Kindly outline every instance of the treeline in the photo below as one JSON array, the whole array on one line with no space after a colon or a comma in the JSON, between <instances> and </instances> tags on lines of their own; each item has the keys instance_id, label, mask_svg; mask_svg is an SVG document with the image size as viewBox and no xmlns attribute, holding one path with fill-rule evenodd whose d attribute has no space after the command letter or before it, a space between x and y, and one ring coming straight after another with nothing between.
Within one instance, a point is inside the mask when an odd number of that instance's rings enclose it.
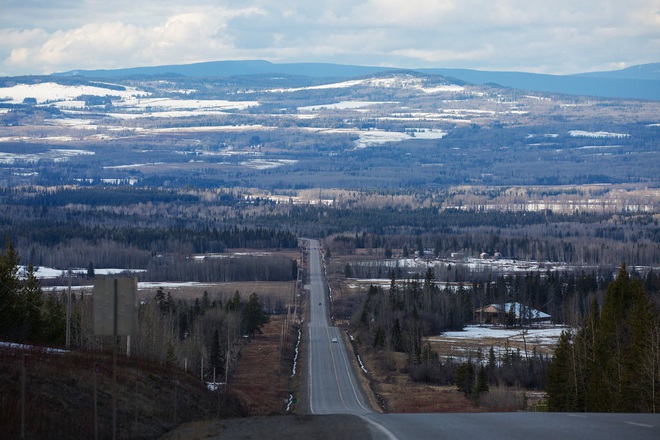
<instances>
[{"instance_id":1,"label":"treeline","mask_svg":"<svg viewBox=\"0 0 660 440\"><path fill-rule=\"evenodd\" d=\"M34 187L20 188L6 188L0 189L0 200L9 205L14 205L46 207L65 206L70 204L94 207L101 206L118 206L142 203L148 204L169 203L174 202L185 205L200 203L200 198L192 194L182 192L178 190L166 189L142 188L130 186L104 187L83 187L77 188L61 188L55 191L45 191Z\"/></svg>"},{"instance_id":2,"label":"treeline","mask_svg":"<svg viewBox=\"0 0 660 440\"><path fill-rule=\"evenodd\" d=\"M151 299L141 302L138 312L138 334L132 335L131 356L160 363L166 363L182 367L186 365L203 365L205 377L209 380L214 371L220 377L229 372L226 367L235 368L240 345L244 335L254 337L268 321L271 313L288 313L287 306L282 300L262 302L255 291L245 300L237 290L231 298L211 298L207 292L193 301L176 300L161 287ZM66 318L67 296L65 292L44 293L37 278L29 270L26 278L19 277L18 270L20 259L11 242L7 242L0 256L0 341L64 347L66 340ZM112 340L94 335L93 297L83 294L79 295L73 294L71 298L70 344L72 348L102 350L111 346Z\"/></svg>"},{"instance_id":3,"label":"treeline","mask_svg":"<svg viewBox=\"0 0 660 440\"><path fill-rule=\"evenodd\" d=\"M183 255L226 252L228 248L273 249L292 249L297 247L299 241L294 233L273 228L226 227L220 229L209 225L199 226L181 222L175 225L163 224L143 225L138 219L134 219L136 224L115 225L89 224L87 220L78 219L73 216L64 216L61 220L47 219L50 213L44 213L42 217L18 216L15 211L8 216L0 215L0 225L6 236L11 238L27 261L37 266L61 267L68 263L85 268L90 260L98 267L145 268L152 257L159 254L175 253Z\"/></svg>"},{"instance_id":4,"label":"treeline","mask_svg":"<svg viewBox=\"0 0 660 440\"><path fill-rule=\"evenodd\" d=\"M575 332L565 332L561 337L548 372L547 390L549 410L554 411L621 412L657 412L660 407L660 317L657 306L651 299L638 279L631 279L624 265L613 283L609 284L602 307L594 301L588 315Z\"/></svg>"},{"instance_id":5,"label":"treeline","mask_svg":"<svg viewBox=\"0 0 660 440\"><path fill-rule=\"evenodd\" d=\"M441 232L401 232L393 231L381 234L364 232L357 234L338 233L330 236L326 241L328 249L334 254L355 254L362 249L373 255L389 258L396 257L447 257L454 253L462 253L467 256L478 256L484 252L491 256L499 253L503 258L567 263L582 265L619 267L622 261L628 261L632 265L648 265L650 261L658 261L660 257L660 243L657 239L660 229L653 222L642 224L629 224L606 227L595 224L573 223L522 225L491 227L448 228ZM475 213L475 219L479 219L479 214Z\"/></svg>"},{"instance_id":6,"label":"treeline","mask_svg":"<svg viewBox=\"0 0 660 440\"><path fill-rule=\"evenodd\" d=\"M376 235L408 233L414 235L433 232L449 233L457 228L480 227L487 226L504 228L539 224L567 222L588 223L598 222L607 219L606 215L585 213L577 214L557 214L550 211L535 212L509 211L478 211L457 209L421 208L413 208L401 209L393 207L373 208L358 208L346 209L306 205L292 207L285 221L295 225L314 223L318 228L322 228L328 235L350 231L368 232Z\"/></svg>"},{"instance_id":7,"label":"treeline","mask_svg":"<svg viewBox=\"0 0 660 440\"><path fill-rule=\"evenodd\" d=\"M146 267L146 272L140 273L139 278L143 281L158 281L165 280L169 281L216 282L262 281L287 281L296 279L298 270L297 260L282 256L272 255L234 255L206 257L199 260L177 255L165 255L152 258Z\"/></svg>"},{"instance_id":8,"label":"treeline","mask_svg":"<svg viewBox=\"0 0 660 440\"><path fill-rule=\"evenodd\" d=\"M495 275L469 272L464 266L439 264L429 266L425 276L425 281L432 279L439 295L448 294L454 297L454 289L448 283L459 282L459 290L474 308L494 304L504 304L510 302L517 302L550 314L554 323L577 325L586 317L594 298L602 300L607 286L615 279L612 271L603 268L590 271L551 271L519 273L514 275L508 274ZM404 272L403 268L396 268L378 265L378 272L372 266L368 277L359 265L347 263L344 269L344 275L372 278L387 274L391 278L412 279L411 286L415 284L422 274ZM632 273L638 279L650 296L660 303L660 277L653 270L644 274ZM471 320L471 315L468 320L457 323L456 327L461 328ZM460 316L454 312L451 316Z\"/></svg>"},{"instance_id":9,"label":"treeline","mask_svg":"<svg viewBox=\"0 0 660 440\"><path fill-rule=\"evenodd\" d=\"M420 363L422 356L422 338L431 334L437 335L446 330L458 330L471 321L474 305L470 291L461 287L455 292L449 289L441 289L436 285L433 271L429 268L423 280L418 277L400 282L393 278L388 290L372 285L362 303L353 314L353 323L359 329L362 340L377 348L384 348L408 354L409 363Z\"/></svg>"},{"instance_id":10,"label":"treeline","mask_svg":"<svg viewBox=\"0 0 660 440\"><path fill-rule=\"evenodd\" d=\"M487 391L489 385L519 386L532 389L542 389L545 385L545 372L549 359L540 354L534 353L523 355L518 351L508 349L497 354L492 347L487 357L483 353L467 360L456 359L442 360L425 339L431 335L437 335L445 331L463 329L464 325L473 321L473 311L476 303L474 291L459 286L456 290L448 288L442 289L436 285L430 268L422 281L418 278L402 282L393 280L388 290L372 285L364 299L354 312L352 324L356 335L368 349L381 353L385 369L394 368L391 353L405 353L406 365L404 369L413 381L447 385L454 384L472 398L477 398L480 393Z\"/></svg>"}]
</instances>

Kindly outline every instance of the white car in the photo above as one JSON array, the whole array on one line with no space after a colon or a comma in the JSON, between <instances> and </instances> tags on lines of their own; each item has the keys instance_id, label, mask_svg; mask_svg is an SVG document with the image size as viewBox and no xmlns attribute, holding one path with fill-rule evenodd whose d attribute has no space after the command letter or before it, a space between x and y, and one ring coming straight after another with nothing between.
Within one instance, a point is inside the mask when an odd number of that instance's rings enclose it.
<instances>
[{"instance_id":1,"label":"white car","mask_svg":"<svg viewBox=\"0 0 660 440\"><path fill-rule=\"evenodd\" d=\"M338 339L335 337L336 338L332 338L332 343L338 343Z\"/></svg>"}]
</instances>

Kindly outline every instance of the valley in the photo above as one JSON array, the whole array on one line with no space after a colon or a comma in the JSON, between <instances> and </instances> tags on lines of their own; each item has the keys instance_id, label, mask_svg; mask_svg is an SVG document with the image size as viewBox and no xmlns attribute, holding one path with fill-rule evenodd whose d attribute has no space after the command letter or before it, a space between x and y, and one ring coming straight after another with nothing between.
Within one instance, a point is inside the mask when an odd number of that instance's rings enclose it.
<instances>
[{"instance_id":1,"label":"valley","mask_svg":"<svg viewBox=\"0 0 660 440\"><path fill-rule=\"evenodd\" d=\"M526 90L417 71L387 70L350 76L307 76L273 72L214 77L168 73L101 76L100 72L0 79L0 226L6 241L0 266L7 307L0 310L0 338L57 347L64 345L64 312L69 290L73 291L73 350L106 354L111 344L93 334L90 301L96 276L136 276L140 334L133 339L131 357L146 362L146 369L166 368L163 378L184 369L188 385L224 382L217 396L196 390L205 409L199 416L295 414L299 422L306 406L285 407L305 394L305 373L288 371L298 362L296 341L305 330L311 308L328 300L327 318L349 348L369 396L383 412L541 411L548 409L548 372L564 332L578 342L582 327L628 277L642 287L651 312L644 331L657 335L660 298L660 144L660 100L615 98ZM324 282L319 281L311 304L308 239L319 240ZM646 338L639 365L658 366L658 338ZM496 313L486 327L475 317L475 309L502 304L511 308ZM161 434L183 418L166 415L167 422L145 427L144 439ZM515 316L511 303L550 317L541 324ZM16 375L18 352L6 354L6 373ZM145 415L166 411L166 401L141 410ZM19 403L14 398L1 416L11 420ZM659 397L644 394L646 409ZM201 369L192 377L188 365Z\"/></svg>"}]
</instances>

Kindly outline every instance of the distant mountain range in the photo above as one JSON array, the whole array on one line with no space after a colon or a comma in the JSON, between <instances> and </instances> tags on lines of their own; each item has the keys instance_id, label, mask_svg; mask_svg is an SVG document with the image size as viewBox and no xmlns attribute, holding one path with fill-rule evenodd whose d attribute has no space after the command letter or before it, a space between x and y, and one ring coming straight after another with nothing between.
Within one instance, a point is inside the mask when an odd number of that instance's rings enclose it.
<instances>
[{"instance_id":1,"label":"distant mountain range","mask_svg":"<svg viewBox=\"0 0 660 440\"><path fill-rule=\"evenodd\" d=\"M76 70L54 74L58 76L80 76L96 78L162 76L213 77L226 77L256 75L281 75L320 78L349 78L370 75L383 72L404 70L430 74L436 74L474 84L490 84L530 91L558 93L602 97L660 100L660 63L645 64L614 71L585 73L570 75L553 75L518 72L486 71L466 69L431 68L409 69L324 63L273 63L261 60L249 60L245 61L222 61L177 65L172 65L106 70Z\"/></svg>"}]
</instances>

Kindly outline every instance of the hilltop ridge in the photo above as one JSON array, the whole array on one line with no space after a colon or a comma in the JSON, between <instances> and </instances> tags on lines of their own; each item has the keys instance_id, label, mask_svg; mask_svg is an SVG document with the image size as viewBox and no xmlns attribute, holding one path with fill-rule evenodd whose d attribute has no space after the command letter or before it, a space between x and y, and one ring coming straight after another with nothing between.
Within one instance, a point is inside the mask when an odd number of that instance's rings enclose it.
<instances>
[{"instance_id":1,"label":"hilltop ridge","mask_svg":"<svg viewBox=\"0 0 660 440\"><path fill-rule=\"evenodd\" d=\"M347 78L389 72L406 70L412 72L437 74L476 84L492 84L532 91L594 96L598 97L660 100L660 63L652 63L609 72L596 72L567 75L553 75L523 72L492 71L452 68L425 68L403 69L395 67L349 65L328 63L274 63L263 60L227 60L188 64L152 66L99 70L75 70L53 74L56 76L79 76L100 78L172 76L197 77L226 77L264 75L286 75L316 78Z\"/></svg>"}]
</instances>

